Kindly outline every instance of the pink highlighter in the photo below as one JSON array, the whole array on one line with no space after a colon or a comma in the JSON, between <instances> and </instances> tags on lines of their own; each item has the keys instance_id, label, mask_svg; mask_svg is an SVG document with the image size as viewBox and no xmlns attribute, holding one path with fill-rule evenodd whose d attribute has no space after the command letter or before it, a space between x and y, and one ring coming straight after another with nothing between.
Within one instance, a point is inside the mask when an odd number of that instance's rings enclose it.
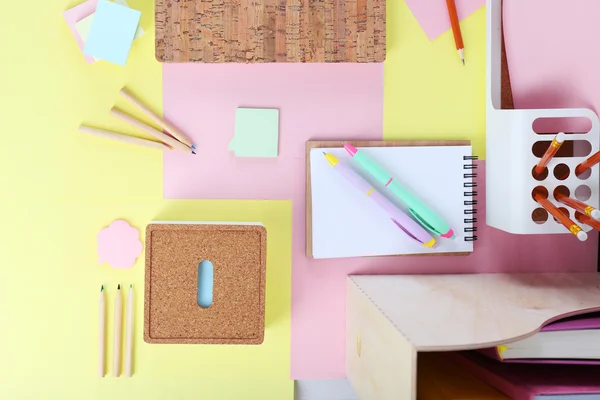
<instances>
[{"instance_id":1,"label":"pink highlighter","mask_svg":"<svg viewBox=\"0 0 600 400\"><path fill-rule=\"evenodd\" d=\"M393 222L405 233L412 239L416 241L425 247L433 248L436 242L429 232L411 218L380 193L357 173L345 164L340 162L333 154L323 153L328 162L343 176L355 186L360 191L370 198L384 210L387 212Z\"/></svg>"}]
</instances>

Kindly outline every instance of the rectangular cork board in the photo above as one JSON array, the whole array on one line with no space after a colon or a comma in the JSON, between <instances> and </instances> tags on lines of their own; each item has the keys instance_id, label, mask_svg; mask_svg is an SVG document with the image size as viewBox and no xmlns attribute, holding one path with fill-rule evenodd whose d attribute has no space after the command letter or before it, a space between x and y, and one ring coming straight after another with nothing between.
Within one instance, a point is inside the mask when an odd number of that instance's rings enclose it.
<instances>
[{"instance_id":1,"label":"rectangular cork board","mask_svg":"<svg viewBox=\"0 0 600 400\"><path fill-rule=\"evenodd\" d=\"M386 0L161 0L155 0L156 58L159 62L254 63L286 62L293 63L303 62L334 63L339 62L360 63L383 62L386 56Z\"/></svg>"},{"instance_id":2,"label":"rectangular cork board","mask_svg":"<svg viewBox=\"0 0 600 400\"><path fill-rule=\"evenodd\" d=\"M215 223L174 223L152 223L147 226L146 234L144 340L148 343L215 344L262 344L264 337L265 317L266 251L266 229L261 225ZM198 264L206 259L213 264L213 301L209 308L202 308L197 304L198 281Z\"/></svg>"},{"instance_id":3,"label":"rectangular cork board","mask_svg":"<svg viewBox=\"0 0 600 400\"><path fill-rule=\"evenodd\" d=\"M305 177L306 181L305 194L305 213L306 217L305 224L305 252L307 257L313 258L312 233L312 200L311 177L310 154L311 149L316 148L334 148L343 147L342 141L307 141L305 150L306 168ZM346 141L343 143L348 143L358 148L363 147L389 147L412 146L467 146L472 143L468 140L429 140L425 141L421 140L404 141L398 140L393 140L389 141ZM415 254L409 255L395 255L400 257L409 256L466 256L472 254L469 252L455 252L453 253Z\"/></svg>"}]
</instances>

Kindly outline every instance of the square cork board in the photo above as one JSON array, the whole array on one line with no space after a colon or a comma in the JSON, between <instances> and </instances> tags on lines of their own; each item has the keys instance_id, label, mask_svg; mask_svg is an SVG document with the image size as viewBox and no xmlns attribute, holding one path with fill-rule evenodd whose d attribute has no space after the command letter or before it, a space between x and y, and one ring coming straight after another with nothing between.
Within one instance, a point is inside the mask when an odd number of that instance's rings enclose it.
<instances>
[{"instance_id":1,"label":"square cork board","mask_svg":"<svg viewBox=\"0 0 600 400\"><path fill-rule=\"evenodd\" d=\"M156 59L161 62L252 63L289 62L344 62L355 63L384 62L386 55L386 0L160 0L156 0L155 6L156 48Z\"/></svg>"},{"instance_id":2,"label":"square cork board","mask_svg":"<svg viewBox=\"0 0 600 400\"><path fill-rule=\"evenodd\" d=\"M265 315L266 245L266 229L259 224L191 223L150 223L146 230L144 340L149 343L218 344L262 344L264 337ZM206 259L213 264L213 301L209 308L201 308L197 303L198 285L198 264Z\"/></svg>"}]
</instances>

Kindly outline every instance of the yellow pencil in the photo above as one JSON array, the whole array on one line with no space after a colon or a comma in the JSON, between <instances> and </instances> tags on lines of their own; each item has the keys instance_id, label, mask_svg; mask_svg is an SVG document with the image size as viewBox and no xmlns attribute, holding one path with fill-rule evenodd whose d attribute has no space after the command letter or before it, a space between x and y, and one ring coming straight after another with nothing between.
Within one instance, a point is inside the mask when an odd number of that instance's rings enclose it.
<instances>
[{"instance_id":1,"label":"yellow pencil","mask_svg":"<svg viewBox=\"0 0 600 400\"><path fill-rule=\"evenodd\" d=\"M125 355L126 359L125 374L128 377L132 377L133 347L133 335L134 313L134 293L131 284L130 286L127 299L126 332L126 346Z\"/></svg>"},{"instance_id":2,"label":"yellow pencil","mask_svg":"<svg viewBox=\"0 0 600 400\"><path fill-rule=\"evenodd\" d=\"M113 349L113 375L117 378L120 374L121 351L122 331L122 299L120 287L120 283L118 287L115 300L114 317L114 326Z\"/></svg>"},{"instance_id":3,"label":"yellow pencil","mask_svg":"<svg viewBox=\"0 0 600 400\"><path fill-rule=\"evenodd\" d=\"M102 285L101 289L99 301L99 312L98 335L98 377L105 377L105 345L106 341L105 337L106 323L106 305L104 291Z\"/></svg>"},{"instance_id":4,"label":"yellow pencil","mask_svg":"<svg viewBox=\"0 0 600 400\"><path fill-rule=\"evenodd\" d=\"M163 129L173 136L179 141L184 144L193 149L195 149L195 147L190 140L185 135L169 122L161 118L148 107L124 88L119 92L122 96L134 105L150 118L153 122L157 124Z\"/></svg>"}]
</instances>

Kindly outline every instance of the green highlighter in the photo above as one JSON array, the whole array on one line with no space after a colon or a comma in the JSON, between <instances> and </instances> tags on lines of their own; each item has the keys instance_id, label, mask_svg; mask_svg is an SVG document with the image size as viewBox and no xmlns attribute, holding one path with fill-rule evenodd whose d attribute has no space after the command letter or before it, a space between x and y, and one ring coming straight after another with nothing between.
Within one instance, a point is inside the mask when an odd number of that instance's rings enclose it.
<instances>
[{"instance_id":1,"label":"green highlighter","mask_svg":"<svg viewBox=\"0 0 600 400\"><path fill-rule=\"evenodd\" d=\"M426 228L442 237L452 239L456 237L454 232L444 220L406 189L399 184L393 177L378 164L364 153L360 151L350 144L344 144L345 149L355 161L379 182L384 185L388 189L403 202L404 202L415 219Z\"/></svg>"}]
</instances>

